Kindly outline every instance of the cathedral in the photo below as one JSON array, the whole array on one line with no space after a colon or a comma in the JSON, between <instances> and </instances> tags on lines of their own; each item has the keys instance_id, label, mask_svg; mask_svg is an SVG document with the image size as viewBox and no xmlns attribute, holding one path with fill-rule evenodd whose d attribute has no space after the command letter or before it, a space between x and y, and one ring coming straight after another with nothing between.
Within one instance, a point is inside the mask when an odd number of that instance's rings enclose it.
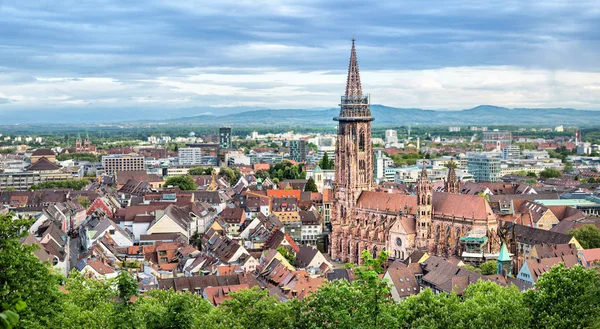
<instances>
[{"instance_id":1,"label":"cathedral","mask_svg":"<svg viewBox=\"0 0 600 329\"><path fill-rule=\"evenodd\" d=\"M461 255L465 249L466 241L478 241L481 252L491 253L499 251L500 241L497 235L497 218L485 197L459 194L454 165L450 164L444 192L433 192L433 185L429 180L424 166L415 188L415 195L404 195L373 191L374 175L373 153L371 137L371 123L374 119L370 113L370 95L363 95L354 40L352 45L345 94L341 97L339 116L334 118L338 125L335 165L335 180L333 188L334 202L331 215L332 231L330 235L330 252L332 259L352 263L361 263L361 252L367 249L374 257L387 250L390 257L403 259L416 250L426 251L434 255L446 256Z\"/></svg>"}]
</instances>

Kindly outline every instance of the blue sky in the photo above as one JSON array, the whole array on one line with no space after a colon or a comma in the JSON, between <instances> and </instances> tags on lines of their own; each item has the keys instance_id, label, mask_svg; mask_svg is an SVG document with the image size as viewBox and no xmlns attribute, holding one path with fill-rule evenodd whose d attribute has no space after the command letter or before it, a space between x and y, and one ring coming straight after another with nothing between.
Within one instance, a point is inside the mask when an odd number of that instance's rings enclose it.
<instances>
[{"instance_id":1,"label":"blue sky","mask_svg":"<svg viewBox=\"0 0 600 329\"><path fill-rule=\"evenodd\" d=\"M269 0L169 1L50 1L21 1L3 0L0 6L0 111L76 108L120 108L136 111L152 108L174 108L208 106L245 106L279 108L335 108L344 89L351 36L355 35L364 91L371 94L372 102L389 106L440 109L462 109L484 104L512 107L570 107L600 110L600 2L596 1L376 1L273 1Z\"/></svg>"}]
</instances>

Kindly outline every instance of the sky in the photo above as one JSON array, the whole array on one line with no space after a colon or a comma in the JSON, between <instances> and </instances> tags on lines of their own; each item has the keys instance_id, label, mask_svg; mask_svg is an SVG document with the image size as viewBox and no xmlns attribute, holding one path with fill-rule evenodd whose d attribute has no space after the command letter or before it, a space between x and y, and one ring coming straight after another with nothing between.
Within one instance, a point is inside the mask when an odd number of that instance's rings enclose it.
<instances>
[{"instance_id":1,"label":"sky","mask_svg":"<svg viewBox=\"0 0 600 329\"><path fill-rule=\"evenodd\" d=\"M325 1L259 0L179 1L128 0L26 1L0 0L0 113L38 111L116 108L139 115L147 109L167 109L202 107L335 108L344 89L352 36L356 37L356 45L364 93L370 93L372 103L404 108L444 109L457 110L484 104L511 107L565 107L600 110L600 1L470 1L339 0Z\"/></svg>"}]
</instances>

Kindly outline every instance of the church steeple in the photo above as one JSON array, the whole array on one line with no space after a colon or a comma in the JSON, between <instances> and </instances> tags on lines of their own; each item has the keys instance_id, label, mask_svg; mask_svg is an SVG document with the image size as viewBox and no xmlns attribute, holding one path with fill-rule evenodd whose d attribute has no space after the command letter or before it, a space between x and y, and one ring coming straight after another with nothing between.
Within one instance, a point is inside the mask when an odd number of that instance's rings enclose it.
<instances>
[{"instance_id":1,"label":"church steeple","mask_svg":"<svg viewBox=\"0 0 600 329\"><path fill-rule=\"evenodd\" d=\"M352 45L349 65L345 95L347 97L362 97L362 89L357 59L355 47L355 40L353 36L352 41Z\"/></svg>"},{"instance_id":2,"label":"church steeple","mask_svg":"<svg viewBox=\"0 0 600 329\"><path fill-rule=\"evenodd\" d=\"M448 175L445 184L445 189L447 193L452 193L457 194L459 193L459 189L458 182L455 169L456 165L456 163L455 162L451 160L447 165L448 169Z\"/></svg>"}]
</instances>

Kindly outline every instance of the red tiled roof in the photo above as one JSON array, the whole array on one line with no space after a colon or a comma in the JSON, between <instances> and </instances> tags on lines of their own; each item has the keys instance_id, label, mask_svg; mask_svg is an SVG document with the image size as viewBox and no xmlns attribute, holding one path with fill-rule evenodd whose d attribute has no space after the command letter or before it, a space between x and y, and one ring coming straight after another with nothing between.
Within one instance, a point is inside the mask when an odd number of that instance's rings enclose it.
<instances>
[{"instance_id":1,"label":"red tiled roof","mask_svg":"<svg viewBox=\"0 0 600 329\"><path fill-rule=\"evenodd\" d=\"M438 192L433 192L433 211L435 215L439 215L452 216L460 218L470 218L484 220L491 219L495 219L496 217L486 199L482 196L458 194Z\"/></svg>"},{"instance_id":2,"label":"red tiled roof","mask_svg":"<svg viewBox=\"0 0 600 329\"><path fill-rule=\"evenodd\" d=\"M411 196L393 193L376 192L368 191L363 191L359 197L357 203L357 207L367 209L378 209L382 211L398 212L404 210L407 206L410 214L416 214L417 200L415 196Z\"/></svg>"},{"instance_id":3,"label":"red tiled roof","mask_svg":"<svg viewBox=\"0 0 600 329\"><path fill-rule=\"evenodd\" d=\"M280 190L268 190L266 195L272 198L279 198L288 197L295 198L299 200L301 196L301 191L299 190L286 190L284 189Z\"/></svg>"}]
</instances>

